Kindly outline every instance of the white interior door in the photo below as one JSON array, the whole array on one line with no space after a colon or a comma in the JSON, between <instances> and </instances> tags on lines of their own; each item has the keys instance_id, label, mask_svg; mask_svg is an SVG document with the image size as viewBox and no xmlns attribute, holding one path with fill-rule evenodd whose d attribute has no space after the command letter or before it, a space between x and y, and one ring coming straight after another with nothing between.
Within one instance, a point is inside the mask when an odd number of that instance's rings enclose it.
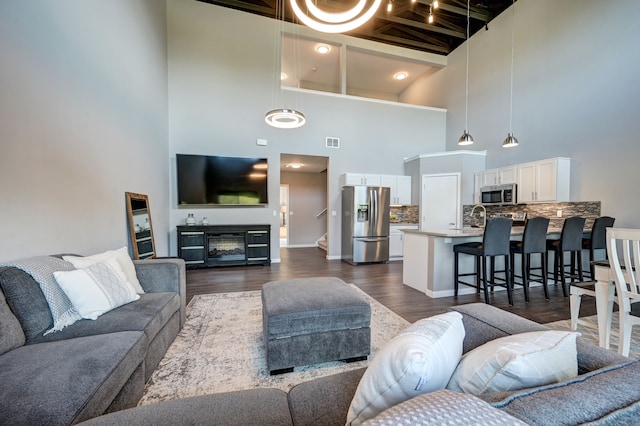
<instances>
[{"instance_id":1,"label":"white interior door","mask_svg":"<svg viewBox=\"0 0 640 426\"><path fill-rule=\"evenodd\" d=\"M461 178L461 173L448 173L446 174L436 174L422 175L420 214L421 218L420 225L420 230L443 230L456 228L460 228L461 208L461 190L460 186Z\"/></svg>"}]
</instances>

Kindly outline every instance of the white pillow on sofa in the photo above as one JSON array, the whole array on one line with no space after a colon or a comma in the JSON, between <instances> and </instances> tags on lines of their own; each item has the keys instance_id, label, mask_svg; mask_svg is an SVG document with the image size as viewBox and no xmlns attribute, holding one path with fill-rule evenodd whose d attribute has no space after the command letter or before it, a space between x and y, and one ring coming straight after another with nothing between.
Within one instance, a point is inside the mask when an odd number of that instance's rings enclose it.
<instances>
[{"instance_id":1,"label":"white pillow on sofa","mask_svg":"<svg viewBox=\"0 0 640 426\"><path fill-rule=\"evenodd\" d=\"M461 357L465 332L462 322L462 315L456 311L420 320L411 325L391 340L375 355L360 381L348 411L347 425L358 425L365 421L374 417L388 408L421 394L444 388L448 382Z\"/></svg>"},{"instance_id":2,"label":"white pillow on sofa","mask_svg":"<svg viewBox=\"0 0 640 426\"><path fill-rule=\"evenodd\" d=\"M581 333L564 331L550 330L517 334L493 340L465 354L452 376L446 389L478 395L486 393L525 389L568 380L577 376L577 360L576 337Z\"/></svg>"},{"instance_id":3,"label":"white pillow on sofa","mask_svg":"<svg viewBox=\"0 0 640 426\"><path fill-rule=\"evenodd\" d=\"M58 271L53 273L56 280L82 318L95 320L101 315L117 307L139 299L141 297L121 278L122 272L116 259L110 259L103 262L97 263L84 268L71 271Z\"/></svg>"},{"instance_id":4,"label":"white pillow on sofa","mask_svg":"<svg viewBox=\"0 0 640 426\"><path fill-rule=\"evenodd\" d=\"M137 277L135 266L128 253L127 247L122 247L121 249L115 250L110 250L102 253L84 257L76 256L63 256L63 260L70 262L75 268L85 268L91 265L105 261L109 259L116 259L121 268L121 278L133 288L136 293L143 294L144 292Z\"/></svg>"}]
</instances>

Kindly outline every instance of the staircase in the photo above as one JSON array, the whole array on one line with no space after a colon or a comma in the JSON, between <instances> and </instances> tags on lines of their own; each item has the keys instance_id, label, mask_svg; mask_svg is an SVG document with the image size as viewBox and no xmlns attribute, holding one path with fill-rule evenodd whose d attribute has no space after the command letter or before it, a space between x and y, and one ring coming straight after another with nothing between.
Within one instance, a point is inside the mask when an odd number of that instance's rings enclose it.
<instances>
[{"instance_id":1,"label":"staircase","mask_svg":"<svg viewBox=\"0 0 640 426\"><path fill-rule=\"evenodd\" d=\"M316 246L326 252L328 251L328 247L327 234L325 233L324 235L317 240L316 241Z\"/></svg>"}]
</instances>

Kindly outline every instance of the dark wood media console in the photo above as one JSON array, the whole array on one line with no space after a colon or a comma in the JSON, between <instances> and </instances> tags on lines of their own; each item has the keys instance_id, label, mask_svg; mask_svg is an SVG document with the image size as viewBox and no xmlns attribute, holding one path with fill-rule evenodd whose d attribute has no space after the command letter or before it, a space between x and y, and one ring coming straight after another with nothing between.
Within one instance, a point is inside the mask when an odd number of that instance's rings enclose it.
<instances>
[{"instance_id":1,"label":"dark wood media console","mask_svg":"<svg viewBox=\"0 0 640 426\"><path fill-rule=\"evenodd\" d=\"M193 226L177 226L178 256L184 259L188 268L193 268L244 265L270 265L270 225L197 225Z\"/></svg>"}]
</instances>

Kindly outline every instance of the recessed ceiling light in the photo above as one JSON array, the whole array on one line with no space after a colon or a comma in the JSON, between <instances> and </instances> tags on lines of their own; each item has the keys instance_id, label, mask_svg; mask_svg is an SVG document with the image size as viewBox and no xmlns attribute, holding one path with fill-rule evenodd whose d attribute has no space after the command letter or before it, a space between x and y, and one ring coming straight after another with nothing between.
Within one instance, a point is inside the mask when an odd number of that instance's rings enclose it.
<instances>
[{"instance_id":1,"label":"recessed ceiling light","mask_svg":"<svg viewBox=\"0 0 640 426\"><path fill-rule=\"evenodd\" d=\"M321 54L325 54L329 53L331 49L329 45L323 44L318 44L316 47L316 51Z\"/></svg>"},{"instance_id":2,"label":"recessed ceiling light","mask_svg":"<svg viewBox=\"0 0 640 426\"><path fill-rule=\"evenodd\" d=\"M286 166L294 169L298 169L302 167L304 165L300 163L291 163Z\"/></svg>"},{"instance_id":3,"label":"recessed ceiling light","mask_svg":"<svg viewBox=\"0 0 640 426\"><path fill-rule=\"evenodd\" d=\"M286 73L282 72L281 73L280 79L282 80L286 80L288 76L287 75Z\"/></svg>"},{"instance_id":4,"label":"recessed ceiling light","mask_svg":"<svg viewBox=\"0 0 640 426\"><path fill-rule=\"evenodd\" d=\"M392 77L397 80L403 80L407 78L408 77L408 73L403 71L399 72L398 72Z\"/></svg>"}]
</instances>

